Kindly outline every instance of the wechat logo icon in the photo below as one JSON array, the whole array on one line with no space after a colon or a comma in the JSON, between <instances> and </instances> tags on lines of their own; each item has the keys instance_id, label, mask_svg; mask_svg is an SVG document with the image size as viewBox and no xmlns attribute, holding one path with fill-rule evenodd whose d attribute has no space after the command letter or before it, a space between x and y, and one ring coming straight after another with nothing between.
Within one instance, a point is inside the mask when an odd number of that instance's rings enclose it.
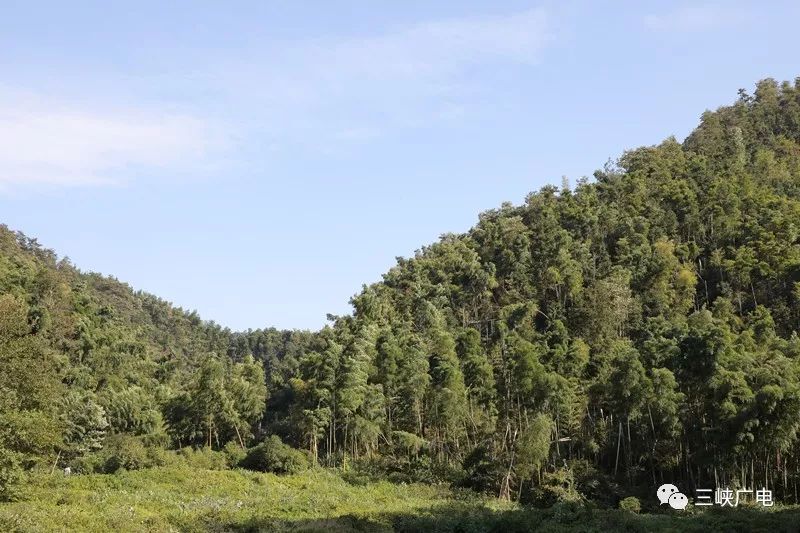
<instances>
[{"instance_id":1,"label":"wechat logo icon","mask_svg":"<svg viewBox=\"0 0 800 533\"><path fill-rule=\"evenodd\" d=\"M664 484L657 489L657 496L661 504L667 504L672 508L678 510L684 510L688 504L688 500L687 496L680 492L676 486L671 484Z\"/></svg>"}]
</instances>

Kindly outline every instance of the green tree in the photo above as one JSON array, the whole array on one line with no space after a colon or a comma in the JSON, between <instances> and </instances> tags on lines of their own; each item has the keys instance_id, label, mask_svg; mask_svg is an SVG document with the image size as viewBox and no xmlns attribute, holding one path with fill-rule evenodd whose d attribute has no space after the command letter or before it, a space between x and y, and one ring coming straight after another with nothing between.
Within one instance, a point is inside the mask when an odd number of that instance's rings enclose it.
<instances>
[{"instance_id":1,"label":"green tree","mask_svg":"<svg viewBox=\"0 0 800 533\"><path fill-rule=\"evenodd\" d=\"M433 439L440 451L445 452L444 448L451 444L457 449L459 445L459 440L464 430L464 425L467 412L467 399L463 376L456 353L454 340L451 334L440 326L430 330L430 355L431 392L430 419L432 426Z\"/></svg>"}]
</instances>

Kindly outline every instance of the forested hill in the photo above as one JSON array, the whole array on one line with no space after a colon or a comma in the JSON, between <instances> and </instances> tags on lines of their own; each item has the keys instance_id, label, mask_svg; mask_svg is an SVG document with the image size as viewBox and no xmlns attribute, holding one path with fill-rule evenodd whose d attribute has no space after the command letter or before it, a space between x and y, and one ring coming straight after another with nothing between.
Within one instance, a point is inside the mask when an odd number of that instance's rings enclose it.
<instances>
[{"instance_id":1,"label":"forested hill","mask_svg":"<svg viewBox=\"0 0 800 533\"><path fill-rule=\"evenodd\" d=\"M122 438L137 439L150 447L251 445L274 433L324 464L345 466L357 460L390 476L453 480L495 493L543 503L580 496L605 502L665 480L691 487L717 484L775 488L776 497L794 501L799 470L800 384L800 204L800 78L793 84L762 80L752 95L742 90L735 104L702 114L701 123L682 144L671 137L659 145L627 151L616 164L571 187L545 187L518 204L483 213L468 234L447 235L399 264L351 300L355 311L317 333L263 330L234 334L109 278L82 274L30 240L3 229L0 236L0 384L0 461L29 465L56 457L79 462Z\"/></svg>"},{"instance_id":2,"label":"forested hill","mask_svg":"<svg viewBox=\"0 0 800 533\"><path fill-rule=\"evenodd\" d=\"M31 467L41 463L78 466L81 461L103 461L102 453L140 443L152 447L176 447L211 442L215 447L234 439L242 445L251 442L263 412L266 394L263 368L279 368L283 361L289 363L313 335L272 329L234 333L149 294L135 291L114 278L83 272L27 236L0 225L0 500L7 496L22 467ZM211 411L216 413L214 421L207 418Z\"/></svg>"},{"instance_id":3,"label":"forested hill","mask_svg":"<svg viewBox=\"0 0 800 533\"><path fill-rule=\"evenodd\" d=\"M800 319L800 78L793 84L762 80L752 95L742 91L733 105L702 114L701 123L682 144L670 137L659 145L627 151L616 164L569 188L545 187L518 206L509 204L485 213L466 235L447 235L396 266L353 299L354 316L339 319L334 329L321 332L328 346L300 366L296 412L305 433L294 437L310 447L356 453L384 453L388 446L423 446L433 458L462 465L472 485L527 495L526 480L536 498L576 488L591 498L621 485L649 487L666 479L687 487L732 485L777 487L779 495L794 498L799 461L797 431L800 424L800 343L796 335Z\"/></svg>"}]
</instances>

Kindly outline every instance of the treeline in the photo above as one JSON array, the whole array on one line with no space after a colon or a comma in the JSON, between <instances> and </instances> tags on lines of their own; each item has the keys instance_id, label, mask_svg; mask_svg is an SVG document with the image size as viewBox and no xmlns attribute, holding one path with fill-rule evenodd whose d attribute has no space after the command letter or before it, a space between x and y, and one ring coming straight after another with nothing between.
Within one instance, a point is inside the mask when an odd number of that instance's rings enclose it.
<instances>
[{"instance_id":1,"label":"treeline","mask_svg":"<svg viewBox=\"0 0 800 533\"><path fill-rule=\"evenodd\" d=\"M292 365L268 373L281 402L271 403L271 428L327 464L340 464L350 457L390 457L388 469L424 460L459 468L469 484L501 494L545 501L571 490L591 497L641 486L645 492L667 480L686 488L719 486L770 487L780 497L795 502L800 471L797 434L800 423L800 341L795 334L800 324L800 82L760 81L753 95L741 91L736 104L703 114L700 126L681 144L671 137L659 145L628 151L615 164L572 186L545 187L518 206L508 204L484 214L468 234L446 236L397 265L352 300L354 315L336 318Z\"/></svg>"},{"instance_id":2,"label":"treeline","mask_svg":"<svg viewBox=\"0 0 800 533\"><path fill-rule=\"evenodd\" d=\"M800 412L800 151L800 85L763 80L751 95L742 90L735 104L703 114L700 126L681 144L674 139L625 153L617 163L572 186L545 187L517 206L509 204L483 214L467 234L447 235L396 266L352 299L353 316L330 317L330 325L319 332L283 332L272 329L233 333L106 277L83 274L27 238L2 229L0 241L0 476L42 463L65 464L102 448L111 435L125 435L163 447L251 447L271 434L305 450L318 463L347 468L356 463L387 476L454 480L501 496L545 503L561 498L610 499L669 480L686 490L718 486L769 487L780 500L797 501Z\"/></svg>"},{"instance_id":3,"label":"treeline","mask_svg":"<svg viewBox=\"0 0 800 533\"><path fill-rule=\"evenodd\" d=\"M234 360L226 356L233 345L231 332L146 293L136 292L116 279L83 273L33 240L0 225L0 499L11 497L24 470L36 467L53 469L71 465L77 472L100 468L99 459L121 467L136 461L129 456L145 449L211 445L217 448L231 441L243 448L252 443L264 410L267 392L262 363L247 355ZM268 331L280 339L279 331Z\"/></svg>"}]
</instances>

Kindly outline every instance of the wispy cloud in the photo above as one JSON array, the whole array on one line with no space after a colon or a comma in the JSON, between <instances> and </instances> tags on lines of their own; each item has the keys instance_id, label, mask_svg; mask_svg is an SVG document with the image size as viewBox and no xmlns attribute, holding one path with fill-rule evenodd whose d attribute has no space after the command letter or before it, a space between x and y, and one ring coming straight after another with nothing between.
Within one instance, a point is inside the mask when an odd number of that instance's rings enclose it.
<instances>
[{"instance_id":1,"label":"wispy cloud","mask_svg":"<svg viewBox=\"0 0 800 533\"><path fill-rule=\"evenodd\" d=\"M730 28L746 21L748 15L742 7L731 4L694 4L681 7L664 13L646 15L643 22L647 28L660 31L683 32L701 31L722 28Z\"/></svg>"},{"instance_id":2,"label":"wispy cloud","mask_svg":"<svg viewBox=\"0 0 800 533\"><path fill-rule=\"evenodd\" d=\"M320 57L328 67L327 72L334 75L361 76L368 79L438 79L460 74L466 67L492 60L504 60L523 63L534 63L539 59L542 49L552 37L548 30L546 12L540 8L508 15L484 17L473 17L427 22L389 32L382 36L355 39L317 48Z\"/></svg>"},{"instance_id":3,"label":"wispy cloud","mask_svg":"<svg viewBox=\"0 0 800 533\"><path fill-rule=\"evenodd\" d=\"M476 68L490 74L500 69L528 68L540 61L544 50L554 39L552 22L543 8L504 15L460 18L424 22L387 30L379 34L359 37L321 39L314 42L288 43L280 50L258 57L246 57L219 66L219 71L208 75L233 99L249 101L254 109L264 117L265 129L277 137L277 143L308 142L322 145L367 142L393 129L429 125L438 121L455 120L468 114L470 106L467 101L491 76L475 76Z\"/></svg>"},{"instance_id":4,"label":"wispy cloud","mask_svg":"<svg viewBox=\"0 0 800 533\"><path fill-rule=\"evenodd\" d=\"M219 140L203 120L190 116L152 110L98 110L59 104L42 96L3 90L0 99L0 186L21 185L50 185L69 186L119 183L123 172L130 167L175 169L193 165L202 160L209 150L219 145Z\"/></svg>"},{"instance_id":5,"label":"wispy cloud","mask_svg":"<svg viewBox=\"0 0 800 533\"><path fill-rule=\"evenodd\" d=\"M140 67L136 77L125 72L85 73L75 91L85 99L73 106L44 91L22 95L0 85L0 187L19 185L71 186L121 183L130 169L192 173L210 159L219 158L220 145L233 162L236 149L277 153L292 145L330 155L369 143L393 131L461 120L481 105L475 95L496 89L493 75L535 65L554 37L552 21L543 8L502 15L467 17L429 21L378 30L362 36L332 36L313 40L252 42L243 48L164 52L166 67ZM102 96L103 105L87 104L93 90ZM114 106L115 97L134 105ZM226 124L224 141L219 132L219 122Z\"/></svg>"}]
</instances>

